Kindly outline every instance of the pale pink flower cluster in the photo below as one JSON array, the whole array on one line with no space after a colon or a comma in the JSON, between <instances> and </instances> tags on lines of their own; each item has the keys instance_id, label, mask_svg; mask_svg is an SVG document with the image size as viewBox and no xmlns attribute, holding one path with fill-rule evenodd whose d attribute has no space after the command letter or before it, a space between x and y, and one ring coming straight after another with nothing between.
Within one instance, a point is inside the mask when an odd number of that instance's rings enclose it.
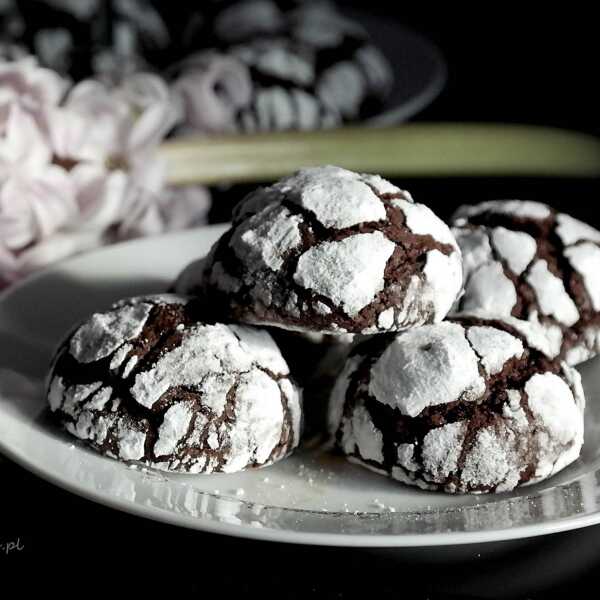
<instances>
[{"instance_id":1,"label":"pale pink flower cluster","mask_svg":"<svg viewBox=\"0 0 600 600\"><path fill-rule=\"evenodd\" d=\"M40 67L35 58L29 56L12 61L0 61L0 287L60 258L110 241L186 227L202 220L208 208L209 197L205 188L190 188L177 192L165 188L164 166L157 153L157 147L180 118L180 106L164 81L158 76L141 73L131 76L119 85L110 87L98 81L88 80L73 85L51 70Z\"/></svg>"}]
</instances>

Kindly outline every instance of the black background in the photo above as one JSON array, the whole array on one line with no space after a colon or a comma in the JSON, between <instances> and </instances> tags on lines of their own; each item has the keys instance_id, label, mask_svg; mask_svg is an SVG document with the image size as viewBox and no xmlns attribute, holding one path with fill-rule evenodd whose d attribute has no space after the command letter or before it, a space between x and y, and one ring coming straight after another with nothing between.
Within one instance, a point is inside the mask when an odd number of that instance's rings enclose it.
<instances>
[{"instance_id":1,"label":"black background","mask_svg":"<svg viewBox=\"0 0 600 600\"><path fill-rule=\"evenodd\" d=\"M432 552L372 551L308 548L245 541L182 530L112 511L58 490L13 465L0 462L0 544L20 539L22 550L0 555L0 597L9 597L9 575L19 574L20 593L33 585L47 591L72 590L83 596L92 591L108 594L168 592L170 596L212 594L227 597L269 597L486 598L515 597L544 598L586 594L586 586L597 583L600 564L600 530L596 528L550 536L515 546L506 544L468 548L459 555L449 550L442 561ZM574 5L562 5L560 10L503 3L480 3L472 10L454 3L356 2L347 3L390 16L430 37L441 49L449 63L449 83L439 99L416 120L493 121L537 123L600 133L597 20ZM597 223L598 181L499 179L405 180L400 183L445 216L456 204L498 197L516 197L542 200Z\"/></svg>"}]
</instances>

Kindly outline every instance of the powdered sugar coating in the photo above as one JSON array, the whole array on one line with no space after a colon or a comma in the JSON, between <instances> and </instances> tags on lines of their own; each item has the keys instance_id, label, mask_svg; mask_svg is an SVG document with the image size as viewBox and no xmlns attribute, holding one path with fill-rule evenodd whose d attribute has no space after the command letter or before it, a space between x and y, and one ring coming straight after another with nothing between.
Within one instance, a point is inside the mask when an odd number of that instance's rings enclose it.
<instances>
[{"instance_id":1,"label":"powdered sugar coating","mask_svg":"<svg viewBox=\"0 0 600 600\"><path fill-rule=\"evenodd\" d=\"M583 443L583 422L581 418L581 413L584 407L581 386L577 382L579 394L574 396L573 387L555 374L545 373L533 375L525 385L525 391L528 396L528 404L530 409L539 422L540 452L540 458L536 470L536 477L541 478L547 477L576 459L579 454L579 449ZM563 451L568 450L568 459L556 460L557 451ZM576 371L571 371L570 377L576 381L580 378Z\"/></svg>"},{"instance_id":2,"label":"powdered sugar coating","mask_svg":"<svg viewBox=\"0 0 600 600\"><path fill-rule=\"evenodd\" d=\"M223 467L223 472L235 472L243 469L249 464L268 464L272 453L279 442L284 424L285 417L281 399L282 392L277 382L271 377L262 371L241 374L236 395L237 399L234 417L237 425L232 428L229 434L231 449Z\"/></svg>"},{"instance_id":3,"label":"powdered sugar coating","mask_svg":"<svg viewBox=\"0 0 600 600\"><path fill-rule=\"evenodd\" d=\"M152 408L168 390L175 386L193 387L211 373L238 371L243 372L252 368L255 358L242 347L239 338L225 325L217 324L215 325L193 325L184 331L180 343L173 349L161 354L151 369L144 370L136 375L131 390L132 396L137 403L147 408Z\"/></svg>"},{"instance_id":4,"label":"powdered sugar coating","mask_svg":"<svg viewBox=\"0 0 600 600\"><path fill-rule=\"evenodd\" d=\"M583 222L568 215L560 213L556 215L557 226L556 227L556 232L565 246L569 246L575 244L580 241L590 241L600 243L600 231Z\"/></svg>"},{"instance_id":5,"label":"powdered sugar coating","mask_svg":"<svg viewBox=\"0 0 600 600\"><path fill-rule=\"evenodd\" d=\"M187 282L192 290L202 287L213 305L219 306L227 319L302 331L345 333L372 333L389 330L402 330L417 324L440 321L445 317L461 290L462 269L459 249L448 227L427 208L414 202L409 194L377 176L356 173L334 166L303 169L269 187L252 192L234 209L233 226L215 245L207 258L200 283Z\"/></svg>"},{"instance_id":6,"label":"powdered sugar coating","mask_svg":"<svg viewBox=\"0 0 600 600\"><path fill-rule=\"evenodd\" d=\"M117 436L119 441L118 446L118 450L120 458L125 461L136 460L141 460L144 456L145 450L146 436L145 432L138 430L125 421L119 421L117 428L118 434Z\"/></svg>"},{"instance_id":7,"label":"powdered sugar coating","mask_svg":"<svg viewBox=\"0 0 600 600\"><path fill-rule=\"evenodd\" d=\"M456 240L447 226L444 222L437 218L435 214L425 205L416 203L411 200L401 199L393 199L392 204L401 210L404 214L407 226L413 233L423 235L430 235L441 242L447 244L457 247Z\"/></svg>"},{"instance_id":8,"label":"powdered sugar coating","mask_svg":"<svg viewBox=\"0 0 600 600\"><path fill-rule=\"evenodd\" d=\"M96 313L85 323L78 328L71 338L69 347L71 355L79 362L87 363L100 360L112 354L119 346L140 334L151 308L151 304L145 303L123 306L116 310L105 313ZM92 346L90 340L95 340Z\"/></svg>"},{"instance_id":9,"label":"powdered sugar coating","mask_svg":"<svg viewBox=\"0 0 600 600\"><path fill-rule=\"evenodd\" d=\"M299 227L301 220L299 216L293 215L283 207L274 205L266 208L259 215L255 215L235 231L230 243L237 256L246 259L250 267L254 270L265 268L275 271L281 268L284 256L298 246L302 242Z\"/></svg>"},{"instance_id":10,"label":"powdered sugar coating","mask_svg":"<svg viewBox=\"0 0 600 600\"><path fill-rule=\"evenodd\" d=\"M583 242L567 248L564 253L575 271L581 275L585 286L586 291L590 298L594 311L600 311L600 246L589 242Z\"/></svg>"},{"instance_id":11,"label":"powdered sugar coating","mask_svg":"<svg viewBox=\"0 0 600 600\"><path fill-rule=\"evenodd\" d=\"M410 193L406 190L402 190L384 178L376 174L369 174L361 173L360 176L362 181L371 187L377 195L389 195L398 196L398 198L403 198L409 202L413 202L413 199Z\"/></svg>"},{"instance_id":12,"label":"powdered sugar coating","mask_svg":"<svg viewBox=\"0 0 600 600\"><path fill-rule=\"evenodd\" d=\"M459 421L430 430L425 436L423 442L422 457L423 465L427 471L432 482L438 483L442 483L447 479L450 474L454 473L457 469L462 447L467 430L467 422Z\"/></svg>"},{"instance_id":13,"label":"powdered sugar coating","mask_svg":"<svg viewBox=\"0 0 600 600\"><path fill-rule=\"evenodd\" d=\"M344 451L348 454L352 454L356 451L362 459L377 462L383 462L383 437L381 432L375 426L368 411L362 406L358 406L352 414L352 418L344 422L341 440L341 445Z\"/></svg>"},{"instance_id":14,"label":"powdered sugar coating","mask_svg":"<svg viewBox=\"0 0 600 600\"><path fill-rule=\"evenodd\" d=\"M455 227L452 231L462 252L463 270L464 279L468 280L472 274L480 267L493 260L492 250L488 232L482 229L475 229Z\"/></svg>"},{"instance_id":15,"label":"powdered sugar coating","mask_svg":"<svg viewBox=\"0 0 600 600\"><path fill-rule=\"evenodd\" d=\"M469 328L467 332L467 338L473 349L481 359L481 364L488 375L493 375L501 371L507 361L513 358L520 358L525 350L521 340L506 332L490 326L475 326Z\"/></svg>"},{"instance_id":16,"label":"powdered sugar coating","mask_svg":"<svg viewBox=\"0 0 600 600\"><path fill-rule=\"evenodd\" d=\"M595 334L600 325L600 231L568 215L557 212L544 204L512 200L508 202L493 201L460 208L455 215L453 231L463 254L464 284L465 292L453 309L458 313L483 311L493 316L511 317L540 322L552 337L549 343L554 349L557 339L559 347L554 356L560 355L573 365L593 356L600 350L600 341Z\"/></svg>"},{"instance_id":17,"label":"powdered sugar coating","mask_svg":"<svg viewBox=\"0 0 600 600\"><path fill-rule=\"evenodd\" d=\"M462 310L468 311L475 309L481 309L496 315L510 315L517 302L517 294L513 283L505 274L501 263L493 261L481 266L472 273L468 283L468 289L461 301Z\"/></svg>"},{"instance_id":18,"label":"powdered sugar coating","mask_svg":"<svg viewBox=\"0 0 600 600\"><path fill-rule=\"evenodd\" d=\"M435 325L425 326L411 330L393 340L371 369L369 393L380 402L399 410L402 414L415 417L428 407L463 399L467 401L475 400L485 392L485 383L478 370L478 359L465 337L465 332L462 326L454 323L446 322Z\"/></svg>"},{"instance_id":19,"label":"powdered sugar coating","mask_svg":"<svg viewBox=\"0 0 600 600\"><path fill-rule=\"evenodd\" d=\"M116 370L120 368L123 363L125 359L129 354L133 348L130 344L126 343L121 346L118 349L113 355L109 366L111 370Z\"/></svg>"},{"instance_id":20,"label":"powdered sugar coating","mask_svg":"<svg viewBox=\"0 0 600 600\"><path fill-rule=\"evenodd\" d=\"M454 493L502 492L549 477L575 460L582 446L584 397L578 373L564 364L560 365L531 347L523 335L514 333L515 328L497 321L464 317L460 322L446 322L412 330L389 340L368 340L355 347L333 390L329 415L331 431L335 433L338 446L352 461L407 484Z\"/></svg>"},{"instance_id":21,"label":"powdered sugar coating","mask_svg":"<svg viewBox=\"0 0 600 600\"><path fill-rule=\"evenodd\" d=\"M294 281L303 287L314 291L328 298L341 307L349 316L353 316L373 300L374 296L384 288L384 272L387 262L395 248L395 244L379 232L353 235L338 242L326 242L312 248L300 257L294 277Z\"/></svg>"},{"instance_id":22,"label":"powdered sugar coating","mask_svg":"<svg viewBox=\"0 0 600 600\"><path fill-rule=\"evenodd\" d=\"M266 332L242 326L200 323L197 312L202 306L188 298L164 296L137 298L119 303L109 311L93 318L94 323L122 322L111 312L121 315L126 308L146 306L146 318L138 327L139 335L125 339L91 370L78 371L84 361L76 361L71 351L71 339L67 340L58 353L49 379L48 402L70 433L88 442L102 453L123 460L139 460L154 468L187 473L232 471L269 464L287 455L299 442L302 416L300 393L288 377L289 369L278 348ZM97 354L97 346L106 347L105 328L84 326L76 332L87 332L88 337L77 343L87 349L84 358ZM94 377L89 383L82 383L87 377Z\"/></svg>"},{"instance_id":23,"label":"powdered sugar coating","mask_svg":"<svg viewBox=\"0 0 600 600\"><path fill-rule=\"evenodd\" d=\"M522 274L533 259L537 250L537 244L534 238L526 233L512 231L502 227L496 227L491 232L491 240L494 247L500 256L506 263L509 269L517 275Z\"/></svg>"},{"instance_id":24,"label":"powdered sugar coating","mask_svg":"<svg viewBox=\"0 0 600 600\"><path fill-rule=\"evenodd\" d=\"M379 198L370 187L352 172L334 167L325 167L327 176L320 170L313 169L300 172L293 184L288 184L292 190L297 186L298 194L292 194L292 201L315 214L318 221L326 227L341 229L359 224L363 222L386 220L386 210Z\"/></svg>"},{"instance_id":25,"label":"powdered sugar coating","mask_svg":"<svg viewBox=\"0 0 600 600\"><path fill-rule=\"evenodd\" d=\"M423 287L422 296L429 296L434 307L433 322L439 322L449 313L460 291L462 279L462 268L458 260L459 252L454 253L449 256L436 249L427 252L425 266L423 271L427 285Z\"/></svg>"},{"instance_id":26,"label":"powdered sugar coating","mask_svg":"<svg viewBox=\"0 0 600 600\"><path fill-rule=\"evenodd\" d=\"M513 317L503 316L502 320L512 327L522 335L530 346L552 359L557 358L561 351L561 347L563 338L562 331L559 327L550 323L541 323L538 319L534 318L530 321L521 320Z\"/></svg>"},{"instance_id":27,"label":"powdered sugar coating","mask_svg":"<svg viewBox=\"0 0 600 600\"><path fill-rule=\"evenodd\" d=\"M515 446L517 441L515 433L503 424L498 427L487 427L478 431L472 446L465 456L461 477L465 484L472 487L493 488L500 492L513 489L519 483L520 465L518 450Z\"/></svg>"},{"instance_id":28,"label":"powdered sugar coating","mask_svg":"<svg viewBox=\"0 0 600 600\"><path fill-rule=\"evenodd\" d=\"M406 443L400 443L397 447L398 462L401 467L409 471L419 471L419 465L415 459L415 448L414 444Z\"/></svg>"},{"instance_id":29,"label":"powdered sugar coating","mask_svg":"<svg viewBox=\"0 0 600 600\"><path fill-rule=\"evenodd\" d=\"M358 368L362 363L362 357L358 356L350 356L347 360L342 370L338 376L333 387L328 408L327 429L330 434L334 435L342 421L344 406L350 383L352 377Z\"/></svg>"},{"instance_id":30,"label":"powdered sugar coating","mask_svg":"<svg viewBox=\"0 0 600 600\"><path fill-rule=\"evenodd\" d=\"M561 352L563 337L562 329L556 325L546 322L541 322L536 317L528 321L505 315L494 315L485 310L464 311L454 316L459 319L464 318L478 320L483 320L496 319L515 330L523 339L526 344L530 346L550 359L556 359Z\"/></svg>"},{"instance_id":31,"label":"powdered sugar coating","mask_svg":"<svg viewBox=\"0 0 600 600\"><path fill-rule=\"evenodd\" d=\"M168 455L176 453L178 445L190 428L194 412L192 403L181 402L168 408L163 417L163 421L158 430L158 438L153 449L156 456Z\"/></svg>"},{"instance_id":32,"label":"powdered sugar coating","mask_svg":"<svg viewBox=\"0 0 600 600\"><path fill-rule=\"evenodd\" d=\"M554 317L558 321L569 327L579 320L579 314L575 304L566 291L562 280L549 271L546 261L542 260L538 260L533 265L529 271L526 279L536 293L537 299L543 314Z\"/></svg>"},{"instance_id":33,"label":"powdered sugar coating","mask_svg":"<svg viewBox=\"0 0 600 600\"><path fill-rule=\"evenodd\" d=\"M271 336L264 330L233 324L227 326L236 336L242 352L252 357L259 367L274 373L286 375L289 374L289 368L277 345Z\"/></svg>"},{"instance_id":34,"label":"powdered sugar coating","mask_svg":"<svg viewBox=\"0 0 600 600\"><path fill-rule=\"evenodd\" d=\"M454 220L464 219L468 219L486 212L491 212L520 218L529 219L542 220L550 217L552 213L550 208L545 204L533 201L511 200L492 200L473 205L468 205L460 207L455 214Z\"/></svg>"}]
</instances>

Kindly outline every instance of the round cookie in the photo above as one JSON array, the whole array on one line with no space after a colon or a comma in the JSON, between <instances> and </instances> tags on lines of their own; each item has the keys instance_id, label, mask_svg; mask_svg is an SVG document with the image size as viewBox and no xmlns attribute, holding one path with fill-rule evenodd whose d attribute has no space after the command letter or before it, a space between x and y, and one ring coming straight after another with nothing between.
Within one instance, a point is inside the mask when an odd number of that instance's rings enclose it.
<instances>
[{"instance_id":1,"label":"round cookie","mask_svg":"<svg viewBox=\"0 0 600 600\"><path fill-rule=\"evenodd\" d=\"M410 485L453 493L479 493L509 491L517 486L538 482L556 473L578 458L583 441L584 396L578 373L564 363L549 359L542 351L545 337L538 325L510 318L510 323L465 316L459 320L424 326L398 335L375 336L353 349L332 393L328 423L339 448L351 461Z\"/></svg>"},{"instance_id":2,"label":"round cookie","mask_svg":"<svg viewBox=\"0 0 600 600\"><path fill-rule=\"evenodd\" d=\"M303 170L267 188L261 188L250 194L235 210L233 227L218 240L207 257L201 283L212 305L221 307L227 319L303 331L327 333L373 333L402 330L422 324L441 321L447 314L461 289L462 279L461 256L451 231L430 209L413 201L410 195L378 176L360 174L336 167L328 166Z\"/></svg>"},{"instance_id":3,"label":"round cookie","mask_svg":"<svg viewBox=\"0 0 600 600\"><path fill-rule=\"evenodd\" d=\"M275 2L271 0L246 0L233 2L220 2L213 20L205 19L206 29L194 36L205 47L207 35L216 35L215 44L207 44L220 49L231 65L248 83L248 90L229 114L226 130L248 132L283 130L308 130L338 126L343 123L364 119L381 111L392 89L394 75L389 62L371 41L367 32L358 22L343 16L330 2ZM231 95L207 85L205 89L206 101L199 105L220 106L226 110L231 104ZM182 68L181 74L199 72L193 63Z\"/></svg>"},{"instance_id":4,"label":"round cookie","mask_svg":"<svg viewBox=\"0 0 600 600\"><path fill-rule=\"evenodd\" d=\"M267 465L283 458L300 442L301 408L299 392L288 376L289 369L272 338L265 332L249 327L201 322L202 310L198 302L184 296L162 295L133 298L119 302L103 313L96 313L78 327L59 348L49 375L47 397L51 409L69 433L87 442L101 453L125 461L139 461L157 469L186 473L232 472Z\"/></svg>"},{"instance_id":5,"label":"round cookie","mask_svg":"<svg viewBox=\"0 0 600 600\"><path fill-rule=\"evenodd\" d=\"M511 316L540 322L556 342L554 355L563 357L570 365L577 364L595 355L600 349L600 231L544 204L528 201L489 201L473 206L460 207L453 219L453 231L463 254L464 284L465 292L456 307L457 312L480 310L499 316Z\"/></svg>"}]
</instances>

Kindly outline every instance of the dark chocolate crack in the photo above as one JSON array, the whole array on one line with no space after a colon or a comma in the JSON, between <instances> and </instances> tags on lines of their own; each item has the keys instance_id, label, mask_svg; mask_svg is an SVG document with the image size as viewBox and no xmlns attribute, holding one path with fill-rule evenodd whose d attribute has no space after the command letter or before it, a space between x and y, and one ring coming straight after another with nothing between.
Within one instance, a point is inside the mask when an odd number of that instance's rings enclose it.
<instances>
[{"instance_id":1,"label":"dark chocolate crack","mask_svg":"<svg viewBox=\"0 0 600 600\"><path fill-rule=\"evenodd\" d=\"M436 488L474 492L495 492L496 486L471 486L461 480L466 457L476 441L478 433L488 427L497 430L501 425L510 428L510 423L503 413L504 407L508 400L507 390L517 390L520 395L520 405L526 416L529 430L519 447L520 459L526 466L519 475L519 485L529 481L536 472L539 449L536 445L536 432L539 426L529 407L525 385L534 374L551 372L559 376L572 388L562 373L560 364L528 345L526 337L501 320L467 317L452 318L465 328L466 341L469 327L480 326L496 327L523 341L524 351L522 356L510 358L499 372L492 375L480 371L485 382L485 392L476 400L459 399L449 402L427 407L416 416L412 417L402 414L400 410L378 401L369 392L372 367L383 354L396 335L374 336L354 347L349 356L361 358L359 364L350 375L346 391L341 423L350 420L357 406L363 406L367 411L375 427L381 432L383 444L382 449L383 463L362 457L357 447L349 454L362 462L391 474L393 467L400 468L410 480L423 482ZM425 436L435 428L463 421L467 427L457 463L458 467L443 483L435 483L428 480L422 453ZM414 444L413 459L418 467L415 471L409 471L398 463L397 448L399 444ZM342 441L343 427L339 427L335 439L339 450ZM523 438L523 434L514 430L516 437Z\"/></svg>"},{"instance_id":2,"label":"dark chocolate crack","mask_svg":"<svg viewBox=\"0 0 600 600\"><path fill-rule=\"evenodd\" d=\"M100 386L78 405L75 417L65 412L63 403L53 414L65 428L69 422L74 426L80 411L94 394L111 387L111 397L102 409L89 409L93 423L98 423L100 419L107 418L113 421L102 443L88 442L100 452L119 458L119 428L124 424L145 434L145 450L141 460L155 466L159 464L175 470L188 471L200 459L213 462L213 472L221 469L231 450L227 432L235 422L236 393L240 378L247 371L229 372L236 379L227 393L224 411L219 416L203 403L203 393L193 386L173 385L149 408L137 402L130 391L138 374L153 369L159 359L180 344L186 327L208 323L199 320L203 313L201 302L192 300L186 304L168 303L154 304L140 333L136 338L123 343L132 345L118 368L112 370L109 365L121 346L102 359L88 363L80 363L68 352L72 334L63 342L56 355L49 384L58 376L63 380L65 388L99 382ZM178 441L175 452L164 455L155 455L155 444L166 413L171 406L183 403L189 407L192 417L187 431ZM266 464L287 455L298 443L293 429L289 401L279 382L286 377L282 374L274 373L255 364L253 368L258 368L278 384L284 416L280 438ZM206 417L207 423L194 441L190 439L195 430L196 422L200 416ZM138 358L135 367L124 377L123 370L132 356ZM212 449L207 443L211 430L219 436L217 447ZM252 459L246 468L263 466ZM225 434L221 429L225 424Z\"/></svg>"},{"instance_id":3,"label":"dark chocolate crack","mask_svg":"<svg viewBox=\"0 0 600 600\"><path fill-rule=\"evenodd\" d=\"M244 227L246 220L238 221L215 245L211 263L207 265L205 281L209 281L212 265L220 262L224 271L242 284L240 289L232 294L218 289L218 285L207 283L206 292L213 305L221 308L221 318L257 323L288 326L303 330L333 330L337 327L350 332L360 332L377 326L378 316L390 307L401 307L412 277L417 276L422 280L428 251L437 250L447 256L457 251L452 245L437 241L432 236L412 233L407 226L401 209L393 206L392 201L403 196L394 194L376 194L385 207L387 219L380 221L366 222L340 229L325 227L310 210L303 208L285 195L281 195L278 202L292 215L301 216L303 222L299 225L301 244L283 256L283 265L276 273L265 268L260 271L268 279L267 283L273 302L268 306L253 296L255 280L242 259L238 258L230 244L231 239L238 227ZM350 317L330 299L298 284L293 279L300 256L310 249L322 243L340 241L357 234L379 232L395 243L395 249L388 261L384 273L384 288L354 317ZM433 307L424 307L420 322L427 323L433 321ZM313 307L317 301L330 308L330 314L322 314ZM260 213L248 216L256 218ZM295 309L299 314L291 314Z\"/></svg>"},{"instance_id":4,"label":"dark chocolate crack","mask_svg":"<svg viewBox=\"0 0 600 600\"><path fill-rule=\"evenodd\" d=\"M475 229L481 228L487 233L494 259L501 264L505 275L515 286L517 301L511 312L512 316L522 319L528 319L536 312L541 323L559 327L563 333L563 338L560 357L564 358L571 349L578 346L587 346L585 339L586 332L591 328L600 328L600 313L593 309L592 302L581 275L574 269L565 255L566 248L586 242L600 245L590 240L581 240L567 247L557 233L557 212L550 208L550 215L543 219L498 213L492 209L460 219L460 223L455 225L460 228ZM535 292L527 280L527 276L536 260L546 260L549 271L563 282L566 292L573 301L579 312L579 320L571 326L567 326L551 316L542 314ZM497 227L503 227L511 231L528 233L536 242L536 253L530 264L520 276L512 272L495 248L491 236L491 230ZM464 287L468 288L468 280ZM595 348L587 348L593 352Z\"/></svg>"}]
</instances>

